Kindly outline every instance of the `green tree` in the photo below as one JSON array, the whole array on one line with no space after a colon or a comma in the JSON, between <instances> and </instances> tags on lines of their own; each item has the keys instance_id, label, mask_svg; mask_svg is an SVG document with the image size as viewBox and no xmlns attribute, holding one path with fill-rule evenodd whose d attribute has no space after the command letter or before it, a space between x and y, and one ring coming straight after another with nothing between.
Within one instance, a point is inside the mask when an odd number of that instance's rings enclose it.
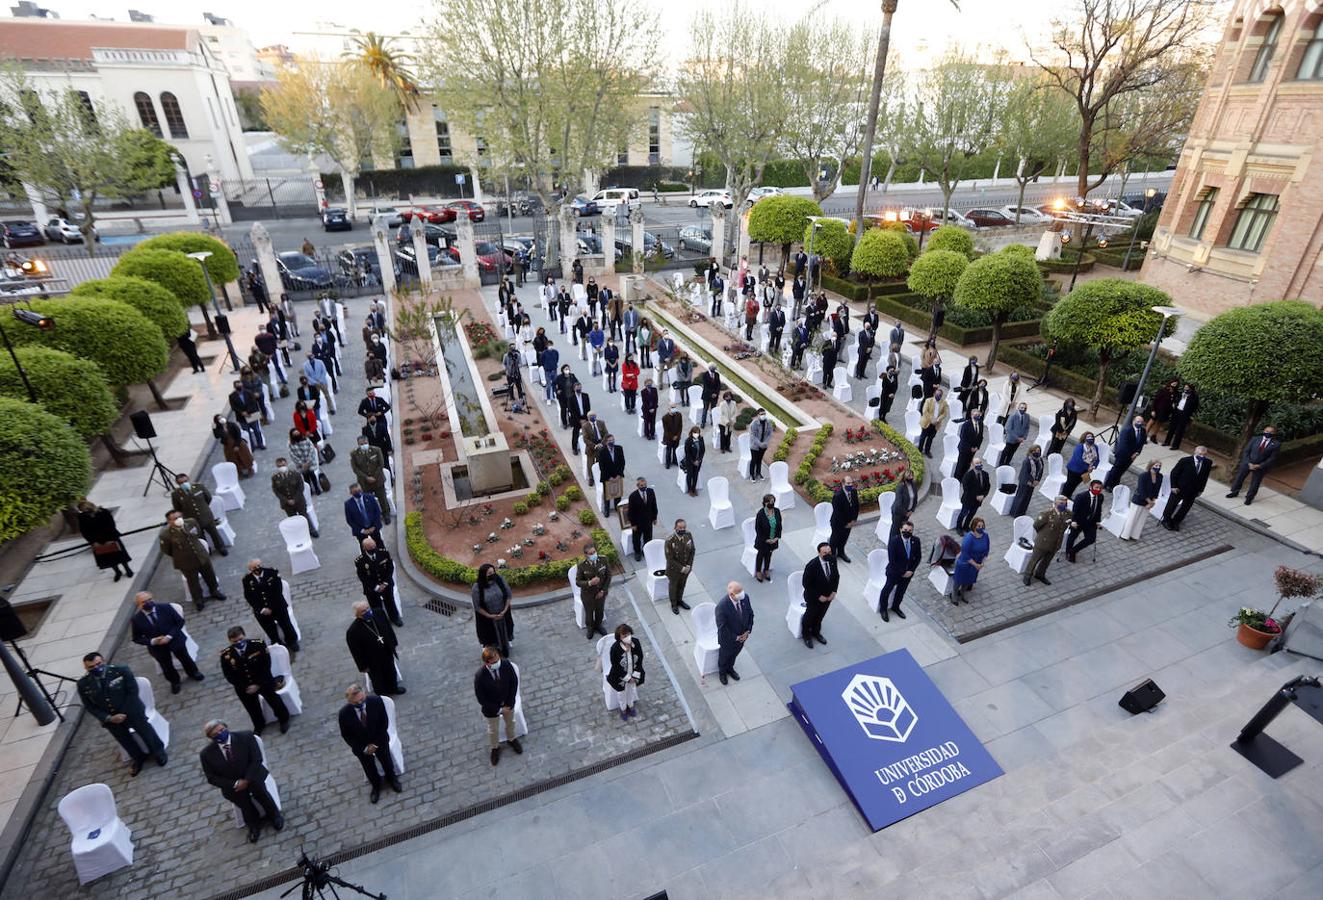
<instances>
[{"instance_id":1,"label":"green tree","mask_svg":"<svg viewBox=\"0 0 1323 900\"><path fill-rule=\"evenodd\" d=\"M991 316L993 332L991 344L985 364L990 372L994 368L1003 325L1016 308L1031 303L1040 296L1042 289L1042 276L1035 261L1017 253L997 253L984 256L969 263L960 277L952 301L959 307L984 312Z\"/></svg>"},{"instance_id":2,"label":"green tree","mask_svg":"<svg viewBox=\"0 0 1323 900\"><path fill-rule=\"evenodd\" d=\"M822 216L822 210L819 204L808 198L791 195L775 195L760 200L750 211L748 229L750 240L765 243L775 243L781 245L781 261L780 270L784 271L785 262L789 255L790 245L804 236L810 217Z\"/></svg>"},{"instance_id":3,"label":"green tree","mask_svg":"<svg viewBox=\"0 0 1323 900\"><path fill-rule=\"evenodd\" d=\"M135 308L158 326L168 345L190 329L187 315L175 296L158 284L139 277L122 275L84 282L76 286L70 294L75 297L99 297L125 303Z\"/></svg>"},{"instance_id":4,"label":"green tree","mask_svg":"<svg viewBox=\"0 0 1323 900\"><path fill-rule=\"evenodd\" d=\"M1016 161L1015 179L1018 191L1016 207L1024 207L1024 195L1028 184L1038 177L1048 166L1068 156L1073 151L1078 125L1078 118L1075 108L1061 92L1043 78L1021 77L1015 83L1006 99L999 135L998 150ZM1014 221L1019 224L1018 210Z\"/></svg>"},{"instance_id":5,"label":"green tree","mask_svg":"<svg viewBox=\"0 0 1323 900\"><path fill-rule=\"evenodd\" d=\"M910 265L910 258L907 246L901 235L888 229L875 228L867 230L860 241L854 246L851 258L851 271L854 275L867 277L869 288L868 299L871 307L873 283L879 279L892 279L904 276Z\"/></svg>"},{"instance_id":6,"label":"green tree","mask_svg":"<svg viewBox=\"0 0 1323 900\"><path fill-rule=\"evenodd\" d=\"M92 470L89 450L73 429L58 416L30 403L0 396L0 543L10 541L47 522L53 514L86 493L91 481Z\"/></svg>"},{"instance_id":7,"label":"green tree","mask_svg":"<svg viewBox=\"0 0 1323 900\"><path fill-rule=\"evenodd\" d=\"M46 330L34 328L9 329L10 340L15 344L48 346L97 363L112 386L119 387L140 383L151 384L151 379L165 370L168 360L168 349L159 327L132 306L113 300L89 296L32 301L30 305L33 310L54 320L54 327ZM164 400L157 394L158 404Z\"/></svg>"},{"instance_id":8,"label":"green tree","mask_svg":"<svg viewBox=\"0 0 1323 900\"><path fill-rule=\"evenodd\" d=\"M1234 459L1239 460L1246 442L1258 431L1261 420L1274 403L1308 403L1323 393L1323 313L1311 303L1295 300L1284 300L1233 309L1216 316L1197 331L1176 365L1179 373L1207 394L1240 398L1247 404L1246 418Z\"/></svg>"},{"instance_id":9,"label":"green tree","mask_svg":"<svg viewBox=\"0 0 1323 900\"><path fill-rule=\"evenodd\" d=\"M853 246L853 237L848 231L845 223L837 219L821 219L816 221L817 227L816 232L812 234L811 246L814 254L830 260L838 274L844 274L847 270ZM810 246L810 234L813 230L813 223L809 223L803 234L803 242L806 249Z\"/></svg>"},{"instance_id":10,"label":"green tree","mask_svg":"<svg viewBox=\"0 0 1323 900\"><path fill-rule=\"evenodd\" d=\"M146 249L170 250L186 254L198 252L211 252L211 256L204 261L213 284L218 287L237 280L241 273L240 264L234 251L224 241L207 234L196 232L171 232L146 239L135 246L133 250Z\"/></svg>"},{"instance_id":11,"label":"green tree","mask_svg":"<svg viewBox=\"0 0 1323 900\"><path fill-rule=\"evenodd\" d=\"M127 194L143 193L175 184L176 179L174 159L177 153L174 148L159 137L144 129L126 130L117 140L117 151L124 166L124 182L120 189Z\"/></svg>"},{"instance_id":12,"label":"green tree","mask_svg":"<svg viewBox=\"0 0 1323 900\"><path fill-rule=\"evenodd\" d=\"M906 286L926 300L933 311L943 310L946 302L951 299L962 275L969 264L968 256L961 252L949 249L933 249L932 245L911 264ZM929 334L936 334L933 328Z\"/></svg>"},{"instance_id":13,"label":"green tree","mask_svg":"<svg viewBox=\"0 0 1323 900\"><path fill-rule=\"evenodd\" d=\"M86 441L104 434L118 416L119 410L103 373L97 364L89 360L77 358L64 351L38 346L15 347L15 353L36 395L40 407L66 421ZM27 401L29 396L21 376L8 354L0 355L0 396Z\"/></svg>"},{"instance_id":14,"label":"green tree","mask_svg":"<svg viewBox=\"0 0 1323 900\"><path fill-rule=\"evenodd\" d=\"M1162 316L1151 307L1170 305L1170 298L1165 292L1145 284L1116 278L1103 278L1083 283L1057 301L1042 323L1042 331L1050 339L1058 341L1064 346L1081 349L1092 348L1097 352L1099 360L1098 376L1089 414L1095 416L1101 404L1109 366L1120 355L1148 344L1155 335ZM1168 329L1174 328L1174 321L1169 321Z\"/></svg>"},{"instance_id":15,"label":"green tree","mask_svg":"<svg viewBox=\"0 0 1323 900\"><path fill-rule=\"evenodd\" d=\"M401 107L411 111L417 108L420 93L416 77L411 69L412 57L397 48L394 39L370 31L365 34L351 38L352 49L344 54L345 58L353 61L367 69L377 80L382 87L394 94Z\"/></svg>"},{"instance_id":16,"label":"green tree","mask_svg":"<svg viewBox=\"0 0 1323 900\"><path fill-rule=\"evenodd\" d=\"M972 236L969 231L957 225L942 225L933 231L928 238L928 252L939 250L951 250L962 254L968 259L974 259L974 245Z\"/></svg>"},{"instance_id":17,"label":"green tree","mask_svg":"<svg viewBox=\"0 0 1323 900\"><path fill-rule=\"evenodd\" d=\"M122 256L111 272L111 276L135 276L155 283L169 291L186 311L193 306L200 306L210 335L215 333L208 306L211 296L207 289L206 278L196 262L179 251L147 248L135 248Z\"/></svg>"}]
</instances>

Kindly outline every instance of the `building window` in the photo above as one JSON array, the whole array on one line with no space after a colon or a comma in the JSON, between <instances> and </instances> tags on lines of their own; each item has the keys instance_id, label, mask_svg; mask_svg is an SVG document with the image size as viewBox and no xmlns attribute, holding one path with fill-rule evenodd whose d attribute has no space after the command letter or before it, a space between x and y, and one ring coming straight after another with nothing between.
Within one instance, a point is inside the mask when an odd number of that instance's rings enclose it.
<instances>
[{"instance_id":1,"label":"building window","mask_svg":"<svg viewBox=\"0 0 1323 900\"><path fill-rule=\"evenodd\" d=\"M617 153L617 165L628 165L629 158L628 153L628 145L626 144L620 148Z\"/></svg>"},{"instance_id":2,"label":"building window","mask_svg":"<svg viewBox=\"0 0 1323 900\"><path fill-rule=\"evenodd\" d=\"M1314 29L1312 35L1305 48L1296 77L1300 80L1323 80L1323 19Z\"/></svg>"},{"instance_id":3,"label":"building window","mask_svg":"<svg viewBox=\"0 0 1323 900\"><path fill-rule=\"evenodd\" d=\"M399 169L409 169L414 168L414 160L412 151L411 138L406 120L397 124L397 146L395 156L395 167Z\"/></svg>"},{"instance_id":4,"label":"building window","mask_svg":"<svg viewBox=\"0 0 1323 900\"><path fill-rule=\"evenodd\" d=\"M1214 187L1205 190L1198 201L1191 227L1189 233L1190 237L1198 240L1202 238L1209 216L1215 204L1219 192L1218 188Z\"/></svg>"},{"instance_id":5,"label":"building window","mask_svg":"<svg viewBox=\"0 0 1323 900\"><path fill-rule=\"evenodd\" d=\"M648 141L648 151L649 157L648 161L650 165L660 165L661 139L660 135L661 125L661 111L659 107L650 107L649 112Z\"/></svg>"},{"instance_id":6,"label":"building window","mask_svg":"<svg viewBox=\"0 0 1323 900\"><path fill-rule=\"evenodd\" d=\"M78 99L79 107L79 111L82 118L85 130L89 133L95 133L99 132L99 127L94 107L89 94L85 91L77 91L76 95Z\"/></svg>"},{"instance_id":7,"label":"building window","mask_svg":"<svg viewBox=\"0 0 1323 900\"><path fill-rule=\"evenodd\" d=\"M1268 67L1274 55L1284 16L1276 13L1272 17L1256 55L1247 80L1252 83L1262 82L1266 75Z\"/></svg>"},{"instance_id":8,"label":"building window","mask_svg":"<svg viewBox=\"0 0 1323 900\"><path fill-rule=\"evenodd\" d=\"M448 164L453 163L453 147L445 112L433 106L433 111L438 152L441 164Z\"/></svg>"},{"instance_id":9,"label":"building window","mask_svg":"<svg viewBox=\"0 0 1323 900\"><path fill-rule=\"evenodd\" d=\"M1258 253L1275 218L1278 210L1278 195L1255 193L1249 195L1241 208L1227 246L1231 249Z\"/></svg>"},{"instance_id":10,"label":"building window","mask_svg":"<svg viewBox=\"0 0 1323 900\"><path fill-rule=\"evenodd\" d=\"M180 106L175 95L170 92L163 92L160 96L161 105L171 137L175 139L185 139L189 137Z\"/></svg>"},{"instance_id":11,"label":"building window","mask_svg":"<svg viewBox=\"0 0 1323 900\"><path fill-rule=\"evenodd\" d=\"M163 137L163 135L151 96L142 91L134 93L134 102L143 128L147 130L157 137Z\"/></svg>"}]
</instances>

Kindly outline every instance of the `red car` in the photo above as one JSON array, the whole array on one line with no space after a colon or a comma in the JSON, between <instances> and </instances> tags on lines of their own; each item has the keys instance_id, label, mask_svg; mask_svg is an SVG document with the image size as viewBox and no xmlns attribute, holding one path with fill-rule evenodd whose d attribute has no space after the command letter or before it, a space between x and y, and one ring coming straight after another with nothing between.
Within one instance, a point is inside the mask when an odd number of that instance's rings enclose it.
<instances>
[{"instance_id":1,"label":"red car","mask_svg":"<svg viewBox=\"0 0 1323 900\"><path fill-rule=\"evenodd\" d=\"M478 269L482 272L503 272L508 270L510 261L504 250L492 242L484 241L475 241L475 247ZM452 246L446 251L454 261L460 261L460 255L457 247Z\"/></svg>"},{"instance_id":2,"label":"red car","mask_svg":"<svg viewBox=\"0 0 1323 900\"><path fill-rule=\"evenodd\" d=\"M485 210L483 206L472 200L457 200L446 204L446 208L458 213L462 211L466 211L471 222L482 222L485 218Z\"/></svg>"},{"instance_id":3,"label":"red car","mask_svg":"<svg viewBox=\"0 0 1323 900\"><path fill-rule=\"evenodd\" d=\"M986 208L968 210L964 215L979 228L993 227L1003 227L1015 224L1012 220L998 210Z\"/></svg>"},{"instance_id":4,"label":"red car","mask_svg":"<svg viewBox=\"0 0 1323 900\"><path fill-rule=\"evenodd\" d=\"M433 224L441 224L455 221L457 217L456 211L448 206L418 205L400 212L404 222L411 222L415 216L420 220Z\"/></svg>"}]
</instances>

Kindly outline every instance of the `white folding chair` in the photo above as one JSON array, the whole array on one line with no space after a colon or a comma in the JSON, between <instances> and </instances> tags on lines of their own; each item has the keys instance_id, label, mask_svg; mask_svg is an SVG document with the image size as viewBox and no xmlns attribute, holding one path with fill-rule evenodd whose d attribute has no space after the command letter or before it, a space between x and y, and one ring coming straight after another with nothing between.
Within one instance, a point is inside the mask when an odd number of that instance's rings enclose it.
<instances>
[{"instance_id":1,"label":"white folding chair","mask_svg":"<svg viewBox=\"0 0 1323 900\"><path fill-rule=\"evenodd\" d=\"M999 459L1005 447L1004 426L994 421L987 426L988 436L988 444L982 455L988 462L994 462Z\"/></svg>"},{"instance_id":2,"label":"white folding chair","mask_svg":"<svg viewBox=\"0 0 1323 900\"><path fill-rule=\"evenodd\" d=\"M522 703L522 691L523 681L520 676L518 683L513 711L514 727L514 735L507 734L504 718L498 718L498 740L503 741L524 736L528 733L528 727L524 715ZM517 676L519 676L519 668L515 663L511 662Z\"/></svg>"},{"instance_id":3,"label":"white folding chair","mask_svg":"<svg viewBox=\"0 0 1323 900\"><path fill-rule=\"evenodd\" d=\"M1026 539L1031 545L1035 537L1033 517L1025 515L1016 518L1013 522L1011 543L1004 555L1004 559L1016 574L1023 574L1033 550L1020 546L1020 539Z\"/></svg>"},{"instance_id":4,"label":"white folding chair","mask_svg":"<svg viewBox=\"0 0 1323 900\"><path fill-rule=\"evenodd\" d=\"M787 576L785 581L788 601L786 623L791 635L797 639L801 638L802 621L807 609L806 603L803 598L802 572L791 572Z\"/></svg>"},{"instance_id":5,"label":"white folding chair","mask_svg":"<svg viewBox=\"0 0 1323 900\"><path fill-rule=\"evenodd\" d=\"M999 515L1008 515L1014 499L1014 493L1005 493L1000 489L1004 486L1014 486L1016 482L1016 471L1011 465L998 466L995 473L992 501L991 505Z\"/></svg>"},{"instance_id":6,"label":"white folding chair","mask_svg":"<svg viewBox=\"0 0 1323 900\"><path fill-rule=\"evenodd\" d=\"M264 784L278 810L282 807L277 784L274 775L270 773L265 752L264 742L260 736L254 736L258 746L260 755L263 765L268 767L268 775ZM239 807L231 804L233 817L237 827L244 827L243 817ZM263 809L260 803L254 801L254 805L265 814L269 815L275 812Z\"/></svg>"},{"instance_id":7,"label":"white folding chair","mask_svg":"<svg viewBox=\"0 0 1323 900\"><path fill-rule=\"evenodd\" d=\"M960 499L961 483L953 477L943 477L941 484L942 497L940 506L936 514L937 521L945 528L950 529L954 528L961 506Z\"/></svg>"},{"instance_id":8,"label":"white folding chair","mask_svg":"<svg viewBox=\"0 0 1323 900\"><path fill-rule=\"evenodd\" d=\"M811 544L814 549L821 542L829 541L831 532L831 522L832 507L830 502L824 502L814 505L813 510L815 527L812 538ZM811 551L816 554L816 550Z\"/></svg>"},{"instance_id":9,"label":"white folding chair","mask_svg":"<svg viewBox=\"0 0 1323 900\"><path fill-rule=\"evenodd\" d=\"M1130 508L1131 490L1127 485L1119 484L1113 489L1110 510L1102 522L1102 527L1119 538Z\"/></svg>"},{"instance_id":10,"label":"white folding chair","mask_svg":"<svg viewBox=\"0 0 1323 900\"><path fill-rule=\"evenodd\" d=\"M283 577L281 580L283 597L287 606L289 621L292 626L297 640L301 643L303 638L293 608L289 583Z\"/></svg>"},{"instance_id":11,"label":"white folding chair","mask_svg":"<svg viewBox=\"0 0 1323 900\"><path fill-rule=\"evenodd\" d=\"M191 658L197 660L199 651L199 647L188 631L187 626L181 627L181 633L185 640L185 648ZM183 609L180 603L170 603L173 610L183 618Z\"/></svg>"},{"instance_id":12,"label":"white folding chair","mask_svg":"<svg viewBox=\"0 0 1323 900\"><path fill-rule=\"evenodd\" d=\"M953 396L948 395L948 405L950 414L944 429L943 433L947 435L958 435L962 422L958 421L964 417L964 409L963 404L960 400Z\"/></svg>"},{"instance_id":13,"label":"white folding chair","mask_svg":"<svg viewBox=\"0 0 1323 900\"><path fill-rule=\"evenodd\" d=\"M284 645L274 644L267 648L271 659L271 672L273 677L284 677L283 685L275 691L284 703L290 716L302 714L301 694L296 680L292 672L290 653ZM276 722L276 717L265 699L259 696L259 702L264 714L265 722Z\"/></svg>"},{"instance_id":14,"label":"white folding chair","mask_svg":"<svg viewBox=\"0 0 1323 900\"><path fill-rule=\"evenodd\" d=\"M794 489L789 480L789 467L786 461L773 461L769 467L770 491L775 498L775 506L780 511L794 509L797 501Z\"/></svg>"},{"instance_id":15,"label":"white folding chair","mask_svg":"<svg viewBox=\"0 0 1323 900\"><path fill-rule=\"evenodd\" d=\"M226 548L234 546L236 534L228 520L223 500L217 496L213 496L209 504L209 508L216 520L216 527L224 543Z\"/></svg>"},{"instance_id":16,"label":"white folding chair","mask_svg":"<svg viewBox=\"0 0 1323 900\"><path fill-rule=\"evenodd\" d=\"M940 566L931 566L928 576L929 583L943 596L949 596L953 587L953 577Z\"/></svg>"},{"instance_id":17,"label":"white folding chair","mask_svg":"<svg viewBox=\"0 0 1323 900\"><path fill-rule=\"evenodd\" d=\"M668 597L669 583L669 578L664 572L666 567L665 554L665 542L661 539L653 539L644 544L643 548L645 568L643 579L645 588L650 598L654 601ZM655 575L656 571L663 571L663 575Z\"/></svg>"},{"instance_id":18,"label":"white folding chair","mask_svg":"<svg viewBox=\"0 0 1323 900\"><path fill-rule=\"evenodd\" d=\"M865 390L865 416L868 418L877 418L876 412L880 407L881 387L876 383L868 386Z\"/></svg>"},{"instance_id":19,"label":"white folding chair","mask_svg":"<svg viewBox=\"0 0 1323 900\"><path fill-rule=\"evenodd\" d=\"M912 443L917 442L920 436L922 430L920 425L921 415L920 409L906 409L905 416L905 438Z\"/></svg>"},{"instance_id":20,"label":"white folding chair","mask_svg":"<svg viewBox=\"0 0 1323 900\"><path fill-rule=\"evenodd\" d=\"M320 527L309 483L306 480L303 485L303 492L307 514L307 519L311 530L320 531Z\"/></svg>"},{"instance_id":21,"label":"white folding chair","mask_svg":"<svg viewBox=\"0 0 1323 900\"><path fill-rule=\"evenodd\" d=\"M402 750L402 743L398 735L395 704L393 698L386 696L381 696L385 709L388 722L388 751L390 755L396 775L405 773L405 765Z\"/></svg>"},{"instance_id":22,"label":"white folding chair","mask_svg":"<svg viewBox=\"0 0 1323 900\"><path fill-rule=\"evenodd\" d=\"M733 506L729 497L729 480L723 476L716 476L707 480L710 501L708 518L711 526L715 531L727 527L734 527L735 521Z\"/></svg>"},{"instance_id":23,"label":"white folding chair","mask_svg":"<svg viewBox=\"0 0 1323 900\"><path fill-rule=\"evenodd\" d=\"M885 582L885 569L888 562L888 550L884 547L870 551L867 558L867 572L868 578L863 590L863 598L866 605L872 610L877 611L877 602Z\"/></svg>"},{"instance_id":24,"label":"white folding chair","mask_svg":"<svg viewBox=\"0 0 1323 900\"><path fill-rule=\"evenodd\" d=\"M586 614L581 595L581 590L577 583L577 564L569 569L567 574L573 597L574 607L574 614L577 627L582 628L586 627Z\"/></svg>"},{"instance_id":25,"label":"white folding chair","mask_svg":"<svg viewBox=\"0 0 1323 900\"><path fill-rule=\"evenodd\" d=\"M699 424L701 420L703 405L701 385L691 385L687 390L689 402L689 417L692 424Z\"/></svg>"},{"instance_id":26,"label":"white folding chair","mask_svg":"<svg viewBox=\"0 0 1323 900\"><path fill-rule=\"evenodd\" d=\"M661 439L662 429L657 427L656 432L658 437L656 444L658 463L664 466L665 462L666 445ZM639 427L641 433L642 428L642 419L640 417ZM679 457L679 448L677 448L677 460ZM683 490L683 483L681 487Z\"/></svg>"},{"instance_id":27,"label":"white folding chair","mask_svg":"<svg viewBox=\"0 0 1323 900\"><path fill-rule=\"evenodd\" d=\"M170 741L170 725L168 721L159 711L156 707L154 697L154 690L149 680L141 676L136 676L135 680L138 686L139 697L145 708L147 721L159 738L163 746L168 749ZM134 730L130 727L130 732L144 756L148 753L148 748L144 739ZM121 746L120 751L120 757L122 761L128 761L129 755Z\"/></svg>"},{"instance_id":28,"label":"white folding chair","mask_svg":"<svg viewBox=\"0 0 1323 900\"><path fill-rule=\"evenodd\" d=\"M717 670L720 649L715 618L715 605L709 601L695 605L691 612L691 622L695 634L694 647L694 659L698 674L702 677Z\"/></svg>"},{"instance_id":29,"label":"white folding chair","mask_svg":"<svg viewBox=\"0 0 1323 900\"><path fill-rule=\"evenodd\" d=\"M1039 487L1039 493L1051 501L1055 502L1055 498L1059 495L1066 479L1062 454L1054 453L1047 457L1045 474Z\"/></svg>"},{"instance_id":30,"label":"white folding chair","mask_svg":"<svg viewBox=\"0 0 1323 900\"><path fill-rule=\"evenodd\" d=\"M849 370L844 366L837 366L834 371L832 392L835 399L843 403L851 403L853 398L852 386L849 379Z\"/></svg>"},{"instance_id":31,"label":"white folding chair","mask_svg":"<svg viewBox=\"0 0 1323 900\"><path fill-rule=\"evenodd\" d=\"M612 633L599 638L596 644L596 651L598 659L598 664L602 672L602 682L604 694L604 702L607 710L622 710L634 705L637 701L638 693L637 685L633 683L627 684L624 692L619 692L613 689L607 679L611 668L610 651L616 637Z\"/></svg>"},{"instance_id":32,"label":"white folding chair","mask_svg":"<svg viewBox=\"0 0 1323 900\"><path fill-rule=\"evenodd\" d=\"M58 812L71 834L70 850L80 886L133 863L134 853L131 830L118 816L113 794L108 785L95 783L77 788L64 796L58 804Z\"/></svg>"},{"instance_id":33,"label":"white folding chair","mask_svg":"<svg viewBox=\"0 0 1323 900\"><path fill-rule=\"evenodd\" d=\"M888 491L878 495L880 517L875 528L875 535L883 544L884 550L890 539L893 512L895 500L895 491Z\"/></svg>"},{"instance_id":34,"label":"white folding chair","mask_svg":"<svg viewBox=\"0 0 1323 900\"><path fill-rule=\"evenodd\" d=\"M747 431L738 435L736 443L738 452L737 467L739 474L748 480L751 462L751 434Z\"/></svg>"},{"instance_id":35,"label":"white folding chair","mask_svg":"<svg viewBox=\"0 0 1323 900\"><path fill-rule=\"evenodd\" d=\"M1041 453L1046 454L1052 437L1051 433L1051 429L1055 421L1055 416L1050 414L1040 414L1038 417L1038 431L1035 442L1040 448Z\"/></svg>"},{"instance_id":36,"label":"white folding chair","mask_svg":"<svg viewBox=\"0 0 1323 900\"><path fill-rule=\"evenodd\" d=\"M1162 516L1170 497L1170 477L1164 479L1153 507L1148 509L1148 513L1156 519L1161 520Z\"/></svg>"},{"instance_id":37,"label":"white folding chair","mask_svg":"<svg viewBox=\"0 0 1323 900\"><path fill-rule=\"evenodd\" d=\"M1092 474L1090 475L1090 479L1097 479L1105 482L1108 475L1115 462L1111 454L1111 448L1105 441L1099 440L1094 443L1099 453L1099 461ZM1125 474L1124 470L1121 474Z\"/></svg>"},{"instance_id":38,"label":"white folding chair","mask_svg":"<svg viewBox=\"0 0 1323 900\"><path fill-rule=\"evenodd\" d=\"M283 519L278 524L279 531L286 544L286 549L290 557L291 571L294 575L320 568L320 563L313 549L308 520L300 515Z\"/></svg>"},{"instance_id":39,"label":"white folding chair","mask_svg":"<svg viewBox=\"0 0 1323 900\"><path fill-rule=\"evenodd\" d=\"M741 554L741 563L751 575L755 574L755 567L757 556L757 552L755 548L756 532L756 521L753 516L742 520L741 527L743 539L743 548Z\"/></svg>"},{"instance_id":40,"label":"white folding chair","mask_svg":"<svg viewBox=\"0 0 1323 900\"><path fill-rule=\"evenodd\" d=\"M947 433L943 435L942 441L943 447L943 457L939 468L941 476L944 478L953 476L959 450L959 436Z\"/></svg>"},{"instance_id":41,"label":"white folding chair","mask_svg":"<svg viewBox=\"0 0 1323 900\"><path fill-rule=\"evenodd\" d=\"M214 495L222 500L224 507L227 511L244 508L245 502L245 494L239 483L237 468L232 462L221 462L212 466L212 476L216 484Z\"/></svg>"}]
</instances>

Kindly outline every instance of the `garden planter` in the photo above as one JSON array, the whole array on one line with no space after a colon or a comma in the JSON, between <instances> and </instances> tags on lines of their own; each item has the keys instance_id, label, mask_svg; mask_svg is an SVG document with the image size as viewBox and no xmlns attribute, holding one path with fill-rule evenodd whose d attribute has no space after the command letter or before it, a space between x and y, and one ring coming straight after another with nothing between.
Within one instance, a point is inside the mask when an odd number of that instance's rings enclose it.
<instances>
[{"instance_id":1,"label":"garden planter","mask_svg":"<svg viewBox=\"0 0 1323 900\"><path fill-rule=\"evenodd\" d=\"M1239 643L1254 650L1262 650L1273 638L1277 636L1277 632L1271 632L1261 631L1243 623L1238 626L1236 635Z\"/></svg>"}]
</instances>

